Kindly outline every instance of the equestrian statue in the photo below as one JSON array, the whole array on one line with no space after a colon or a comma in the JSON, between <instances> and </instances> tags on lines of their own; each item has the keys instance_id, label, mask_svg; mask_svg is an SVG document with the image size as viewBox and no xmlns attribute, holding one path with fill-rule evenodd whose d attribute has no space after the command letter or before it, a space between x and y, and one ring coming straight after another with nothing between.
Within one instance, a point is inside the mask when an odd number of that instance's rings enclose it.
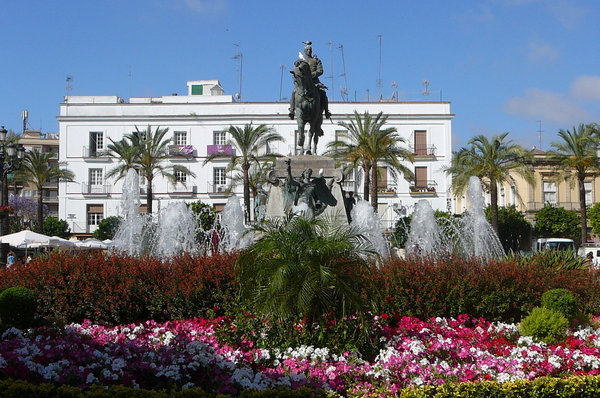
<instances>
[{"instance_id":1,"label":"equestrian statue","mask_svg":"<svg viewBox=\"0 0 600 398\"><path fill-rule=\"evenodd\" d=\"M330 118L331 114L328 108L328 100L325 90L328 88L320 82L319 78L323 73L323 68L321 60L316 55L312 56L312 42L305 41L304 55L299 54L299 59L295 61L293 71L290 71L293 77L294 87L290 99L289 117L293 120L295 118L298 124L298 140L297 144L301 149L301 155L306 154L316 154L317 144L320 136L323 136L322 124L324 112L326 118ZM305 126L307 122L310 125L309 130L308 149L304 152L305 136Z\"/></svg>"}]
</instances>

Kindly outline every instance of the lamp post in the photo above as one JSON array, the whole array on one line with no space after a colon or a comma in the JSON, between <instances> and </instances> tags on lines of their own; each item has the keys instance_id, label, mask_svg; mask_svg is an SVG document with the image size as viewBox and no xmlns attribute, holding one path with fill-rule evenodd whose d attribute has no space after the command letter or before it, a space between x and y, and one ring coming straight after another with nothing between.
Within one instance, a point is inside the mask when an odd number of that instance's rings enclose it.
<instances>
[{"instance_id":1,"label":"lamp post","mask_svg":"<svg viewBox=\"0 0 600 398\"><path fill-rule=\"evenodd\" d=\"M8 206L8 187L7 176L20 167L25 154L25 149L22 144L17 145L13 143L6 143L7 131L4 126L0 126L0 179L2 183L2 189L0 197L0 206ZM8 214L5 210L0 213L0 235L5 235L9 233ZM2 253L2 258L0 258L0 262L4 262L4 253Z\"/></svg>"}]
</instances>

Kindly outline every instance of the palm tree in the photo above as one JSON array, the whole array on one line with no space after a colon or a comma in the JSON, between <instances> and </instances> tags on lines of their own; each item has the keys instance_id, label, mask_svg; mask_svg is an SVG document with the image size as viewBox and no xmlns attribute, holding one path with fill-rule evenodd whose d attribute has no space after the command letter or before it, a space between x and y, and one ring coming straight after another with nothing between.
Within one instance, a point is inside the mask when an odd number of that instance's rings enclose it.
<instances>
[{"instance_id":1,"label":"palm tree","mask_svg":"<svg viewBox=\"0 0 600 398\"><path fill-rule=\"evenodd\" d=\"M406 141L398 134L396 128L383 128L388 118L381 112L373 118L368 111L362 115L355 111L353 116L348 116L349 122L339 122L338 124L346 129L341 138L327 145L328 149L325 154L333 155L338 161L349 161L352 168L361 167L364 175L364 199L368 200L370 195L371 204L376 212L378 199L378 167L380 163L388 166L391 175L396 181L398 172L408 179L413 179L413 172L401 163L402 160L414 161L413 153L397 145Z\"/></svg>"},{"instance_id":2,"label":"palm tree","mask_svg":"<svg viewBox=\"0 0 600 398\"><path fill-rule=\"evenodd\" d=\"M43 153L34 150L27 153L20 167L16 173L15 178L31 184L35 186L38 192L37 209L37 228L39 233L43 233L43 186L47 183L59 180L67 182L73 182L75 175L72 171L66 168L68 162L56 162L52 160L55 154L51 152Z\"/></svg>"},{"instance_id":3,"label":"palm tree","mask_svg":"<svg viewBox=\"0 0 600 398\"><path fill-rule=\"evenodd\" d=\"M279 219L268 219L254 227L259 237L252 246L242 251L236 263L241 296L251 301L259 313L271 315L280 320L296 317L306 317L309 321L316 322L323 314L332 312L339 317L356 313L360 316L373 309L376 299L364 299L361 295L364 283L360 276L368 277L374 263L366 259L376 254L369 241L356 228L344 223L340 224L329 218L308 219L304 217L290 217ZM372 293L365 297L373 297Z\"/></svg>"},{"instance_id":4,"label":"palm tree","mask_svg":"<svg viewBox=\"0 0 600 398\"><path fill-rule=\"evenodd\" d=\"M477 135L467 142L468 147L464 147L453 153L453 158L450 167L446 168L445 172L453 176L452 188L454 195L460 195L467 189L470 177L474 176L478 177L490 193L492 224L494 231L498 234L498 185L508 181L512 182L511 172L519 175L530 185L535 185L535 177L529 165L533 163L533 154L519 145L504 140L509 133L493 136L490 140L482 135Z\"/></svg>"},{"instance_id":5,"label":"palm tree","mask_svg":"<svg viewBox=\"0 0 600 398\"><path fill-rule=\"evenodd\" d=\"M188 168L179 164L165 164L171 157L169 150L170 138L165 138L168 128L161 129L159 126L153 131L150 125L146 130L140 131L136 125L136 132L124 135L124 140L128 141L128 144L119 144L119 149L125 150L124 154L129 154L129 147L137 148L138 153L134 160L130 166L135 169L144 176L147 182L146 199L148 214L153 212L152 204L153 194L152 184L155 177L161 176L167 179L173 183L177 182L177 173L183 173L191 177L197 176ZM130 159L126 157L121 159L123 163L127 163ZM121 171L115 171L115 174L122 178Z\"/></svg>"},{"instance_id":6,"label":"palm tree","mask_svg":"<svg viewBox=\"0 0 600 398\"><path fill-rule=\"evenodd\" d=\"M237 168L241 168L243 179L243 189L245 213L245 221L247 225L250 221L250 184L249 169L253 163L259 163L258 149L272 142L283 141L283 137L272 129L264 124L254 127L251 123L245 125L243 128L232 125L223 131L228 132L230 137L227 142L227 145L232 145L236 150L231 157L227 170L233 170ZM206 158L203 164L204 166L222 154L212 154ZM268 156L279 156L278 154L272 153Z\"/></svg>"},{"instance_id":7,"label":"palm tree","mask_svg":"<svg viewBox=\"0 0 600 398\"><path fill-rule=\"evenodd\" d=\"M585 183L585 178L600 171L598 163L599 159L596 151L599 143L600 127L596 124L590 124L588 125L580 124L577 128L573 127L573 131L565 130L561 129L557 134L563 141L555 141L551 143L552 150L548 151L547 156L549 161L558 163L555 168L556 176L555 180L558 181L564 179L570 182L571 189L577 181L578 187L581 218L581 245L587 242L587 217Z\"/></svg>"},{"instance_id":8,"label":"palm tree","mask_svg":"<svg viewBox=\"0 0 600 398\"><path fill-rule=\"evenodd\" d=\"M101 156L106 155L119 159L119 164L107 172L106 179L115 177L116 181L120 180L126 176L129 169L135 169L137 166L137 160L139 153L138 147L132 145L131 141L124 139L118 141L114 141L109 137L110 144L107 145L106 149L101 154Z\"/></svg>"}]
</instances>

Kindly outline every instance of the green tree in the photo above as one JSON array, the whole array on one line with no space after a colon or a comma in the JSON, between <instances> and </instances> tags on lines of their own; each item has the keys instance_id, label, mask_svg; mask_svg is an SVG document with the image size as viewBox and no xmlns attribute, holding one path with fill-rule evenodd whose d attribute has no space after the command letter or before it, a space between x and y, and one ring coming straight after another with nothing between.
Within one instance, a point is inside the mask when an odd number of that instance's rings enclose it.
<instances>
[{"instance_id":1,"label":"green tree","mask_svg":"<svg viewBox=\"0 0 600 398\"><path fill-rule=\"evenodd\" d=\"M215 224L216 216L216 211L214 207L208 204L204 203L200 200L187 204L194 214L198 216L200 224L203 231L208 231L214 228Z\"/></svg>"},{"instance_id":2,"label":"green tree","mask_svg":"<svg viewBox=\"0 0 600 398\"><path fill-rule=\"evenodd\" d=\"M580 220L576 211L566 209L548 204L538 211L535 215L536 217L535 234L540 237L555 237L568 238L576 240L580 235L579 224Z\"/></svg>"},{"instance_id":3,"label":"green tree","mask_svg":"<svg viewBox=\"0 0 600 398\"><path fill-rule=\"evenodd\" d=\"M513 173L519 175L530 185L535 186L535 175L530 167L534 160L532 153L521 146L505 140L509 133L492 136L491 140L482 135L477 135L467 142L468 146L464 147L453 153L453 157L450 167L445 168L445 172L453 176L452 187L453 195L462 195L468 187L470 176L478 177L490 193L491 211L491 223L497 234L499 230L498 211L498 185L507 182L514 183Z\"/></svg>"},{"instance_id":4,"label":"green tree","mask_svg":"<svg viewBox=\"0 0 600 398\"><path fill-rule=\"evenodd\" d=\"M58 162L53 159L55 155L52 152L42 153L36 150L27 152L20 168L16 173L15 178L29 183L35 186L38 192L37 209L37 222L38 232L43 233L43 213L44 199L43 190L44 184L58 181L58 180L70 182L74 181L75 176L73 172L66 168L68 162Z\"/></svg>"},{"instance_id":5,"label":"green tree","mask_svg":"<svg viewBox=\"0 0 600 398\"><path fill-rule=\"evenodd\" d=\"M342 121L337 124L344 127L346 131L342 133L338 139L328 144L328 149L325 154L332 155L339 162L350 162L349 167L362 169L364 178L363 189L364 200L369 198L374 209L377 213L379 170L379 164L387 166L393 179L397 181L398 173L403 174L406 179L414 179L413 172L402 164L401 160L413 161L414 157L412 153L398 145L405 142L404 138L398 134L396 128L383 128L389 117L381 112L374 117L368 112L361 115L356 110L353 116L347 115L349 122Z\"/></svg>"},{"instance_id":6,"label":"green tree","mask_svg":"<svg viewBox=\"0 0 600 398\"><path fill-rule=\"evenodd\" d=\"M247 225L250 221L251 208L250 205L250 175L249 170L253 164L259 164L259 157L258 153L259 149L272 142L283 141L283 137L272 129L264 124L254 127L251 122L243 127L244 128L232 125L224 131L230 135L226 145L232 145L235 149L235 153L231 156L227 171L241 169L242 174L243 196L243 200L245 211L245 221ZM216 154L212 154L206 158L203 165L210 163L217 157L224 155ZM280 155L271 153L271 157Z\"/></svg>"},{"instance_id":7,"label":"green tree","mask_svg":"<svg viewBox=\"0 0 600 398\"><path fill-rule=\"evenodd\" d=\"M118 181L126 176L129 169L136 169L138 171L139 166L137 163L139 154L139 150L137 147L133 146L131 141L125 138L118 141L114 141L109 137L110 144L107 145L106 149L100 154L110 156L119 159L119 163L113 168L106 173L106 178L114 178Z\"/></svg>"},{"instance_id":8,"label":"green tree","mask_svg":"<svg viewBox=\"0 0 600 398\"><path fill-rule=\"evenodd\" d=\"M98 227L92 234L93 238L103 241L108 239L112 240L118 228L121 221L121 217L117 216L111 216L106 218L105 218L99 222Z\"/></svg>"},{"instance_id":9,"label":"green tree","mask_svg":"<svg viewBox=\"0 0 600 398\"><path fill-rule=\"evenodd\" d=\"M43 229L43 234L50 236L57 236L64 239L69 239L72 235L67 221L58 219L57 217L48 217L44 220Z\"/></svg>"},{"instance_id":10,"label":"green tree","mask_svg":"<svg viewBox=\"0 0 600 398\"><path fill-rule=\"evenodd\" d=\"M146 130L140 131L136 125L136 132L124 135L124 138L131 147L137 148L138 154L131 166L139 172L145 178L147 183L146 196L147 212L152 214L153 208L153 189L152 185L154 180L157 176L161 176L173 183L177 183L177 173L182 173L188 176L193 177L197 176L188 168L180 164L169 164L168 161L171 157L169 150L169 146L171 139L165 137L169 129L167 128L162 129L158 126L154 131L149 125ZM126 150L129 146L122 144L121 149ZM121 159L124 164L130 159ZM121 171L118 175L122 177Z\"/></svg>"},{"instance_id":11,"label":"green tree","mask_svg":"<svg viewBox=\"0 0 600 398\"><path fill-rule=\"evenodd\" d=\"M359 276L370 274L372 264L364 256L374 253L371 245L357 229L346 224L336 224L330 219L321 218L309 220L303 217L288 217L283 219L268 220L253 227L260 237L248 248L241 252L236 264L239 271L239 284L242 297L251 301L258 312L276 317L281 320L296 317L305 317L311 322L318 320L326 313L332 313L339 317L355 313L362 314L373 309L372 304L362 297L361 292L364 282Z\"/></svg>"},{"instance_id":12,"label":"green tree","mask_svg":"<svg viewBox=\"0 0 600 398\"><path fill-rule=\"evenodd\" d=\"M592 227L593 231L596 235L600 235L600 202L598 202L593 204L593 205L588 207L587 212L588 221L590 226Z\"/></svg>"},{"instance_id":13,"label":"green tree","mask_svg":"<svg viewBox=\"0 0 600 398\"><path fill-rule=\"evenodd\" d=\"M581 219L581 243L584 244L587 240L587 224L585 178L600 172L599 161L596 151L599 141L600 130L597 124L591 124L587 125L581 124L576 129L574 126L572 131L561 129L557 134L563 141L553 141L551 145L554 149L547 152L548 160L556 163L555 172L555 181L565 180L569 182L571 189L577 182L578 188Z\"/></svg>"},{"instance_id":14,"label":"green tree","mask_svg":"<svg viewBox=\"0 0 600 398\"><path fill-rule=\"evenodd\" d=\"M530 240L533 227L525 218L522 212L518 211L516 206L512 205L507 207L499 207L498 212L498 217L499 225L498 236L505 252L517 252L522 249L530 248ZM491 206L487 206L485 210L486 218L491 222Z\"/></svg>"}]
</instances>

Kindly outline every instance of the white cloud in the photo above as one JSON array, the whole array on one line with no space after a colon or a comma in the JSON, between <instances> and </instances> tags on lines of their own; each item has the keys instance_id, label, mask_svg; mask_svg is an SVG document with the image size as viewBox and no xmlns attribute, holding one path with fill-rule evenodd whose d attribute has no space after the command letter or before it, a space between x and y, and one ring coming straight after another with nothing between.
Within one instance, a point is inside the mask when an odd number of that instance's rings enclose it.
<instances>
[{"instance_id":1,"label":"white cloud","mask_svg":"<svg viewBox=\"0 0 600 398\"><path fill-rule=\"evenodd\" d=\"M504 105L504 109L509 115L520 116L532 119L539 119L563 125L568 124L579 123L583 120L589 120L589 116L587 112L578 106L574 101L559 94L534 88L525 90L525 96L512 98L506 101Z\"/></svg>"},{"instance_id":2,"label":"white cloud","mask_svg":"<svg viewBox=\"0 0 600 398\"><path fill-rule=\"evenodd\" d=\"M577 78L572 84L570 88L570 95L574 98L585 101L590 100L595 101L600 100L600 76L595 76L585 75Z\"/></svg>"},{"instance_id":3,"label":"white cloud","mask_svg":"<svg viewBox=\"0 0 600 398\"><path fill-rule=\"evenodd\" d=\"M225 11L228 7L228 0L178 0L190 9L195 12L202 14L216 12Z\"/></svg>"},{"instance_id":4,"label":"white cloud","mask_svg":"<svg viewBox=\"0 0 600 398\"><path fill-rule=\"evenodd\" d=\"M555 61L558 57L560 52L556 49L552 47L547 43L539 40L531 40L529 43L529 54L528 56L529 60L537 62L544 62Z\"/></svg>"}]
</instances>

